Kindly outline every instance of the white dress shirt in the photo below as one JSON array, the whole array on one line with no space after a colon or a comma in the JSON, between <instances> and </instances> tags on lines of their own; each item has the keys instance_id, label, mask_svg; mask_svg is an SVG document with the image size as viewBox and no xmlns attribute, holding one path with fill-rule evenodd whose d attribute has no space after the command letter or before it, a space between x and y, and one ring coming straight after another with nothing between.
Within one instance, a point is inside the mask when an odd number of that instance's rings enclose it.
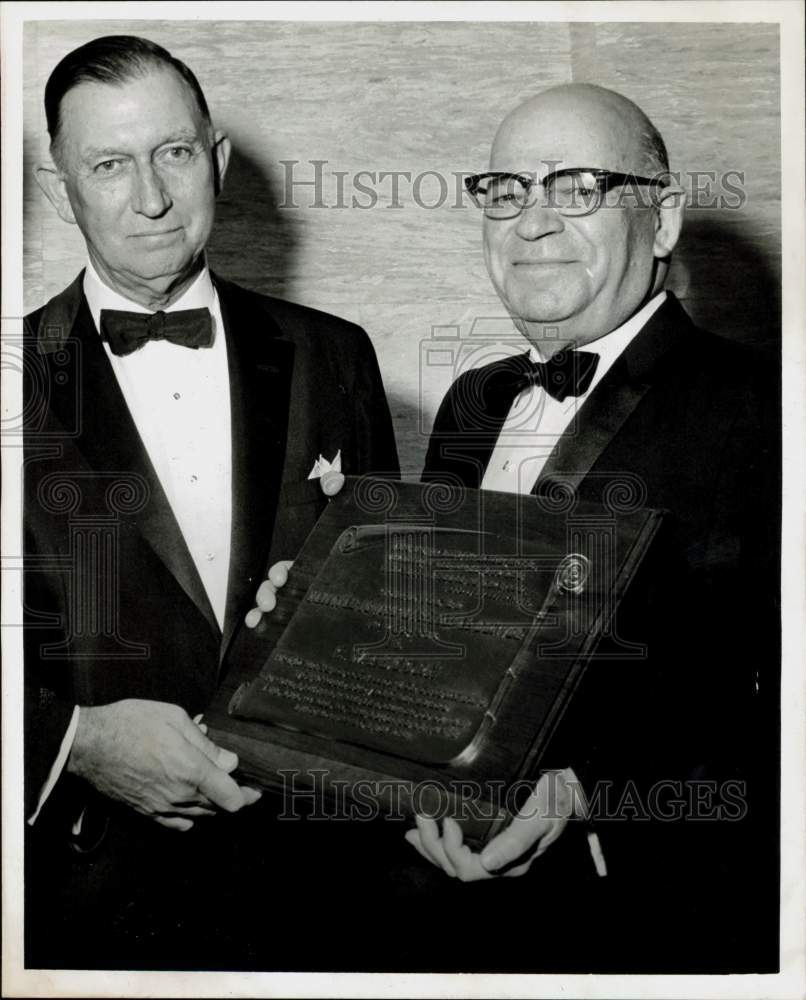
<instances>
[{"instance_id":1,"label":"white dress shirt","mask_svg":"<svg viewBox=\"0 0 806 1000\"><path fill-rule=\"evenodd\" d=\"M103 343L127 406L181 530L209 598L219 626L223 629L229 569L232 510L230 393L226 341L218 296L206 266L180 298L163 311L208 308L213 319L214 341L211 348L191 349L164 341L150 341L132 354L120 357L113 354L108 344ZM97 332L100 328L101 309L113 309L147 314L152 312L105 285L89 261L84 276L84 291ZM41 790L37 806L28 823L34 823L67 762L78 724L78 710L76 706L56 759Z\"/></svg>"},{"instance_id":2,"label":"white dress shirt","mask_svg":"<svg viewBox=\"0 0 806 1000\"><path fill-rule=\"evenodd\" d=\"M165 341L151 341L127 356L114 356L108 343L103 343L125 400L150 459L168 499L213 607L219 626L223 628L229 568L232 509L230 396L226 344L219 301L206 266L183 295L164 312L208 307L213 318L214 342L211 348L192 349ZM104 284L90 263L84 277L84 290L96 328L100 330L101 309L115 309L146 314L154 312L128 300Z\"/></svg>"},{"instance_id":3,"label":"white dress shirt","mask_svg":"<svg viewBox=\"0 0 806 1000\"><path fill-rule=\"evenodd\" d=\"M666 291L661 291L625 323L608 334L584 346L580 350L598 355L599 359L595 374L587 391L579 397L568 397L560 403L539 386L531 386L516 398L503 424L482 481L480 488L505 492L527 494L531 492L548 458L561 436L569 429L580 409L613 364L666 299ZM543 361L533 346L529 352L532 362Z\"/></svg>"}]
</instances>

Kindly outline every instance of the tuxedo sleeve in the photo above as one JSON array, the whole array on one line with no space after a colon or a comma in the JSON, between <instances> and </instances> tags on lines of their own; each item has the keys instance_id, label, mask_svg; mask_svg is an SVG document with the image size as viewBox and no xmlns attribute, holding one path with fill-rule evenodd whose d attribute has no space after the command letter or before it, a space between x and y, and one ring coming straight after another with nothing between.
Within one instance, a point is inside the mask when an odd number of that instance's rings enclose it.
<instances>
[{"instance_id":1,"label":"tuxedo sleeve","mask_svg":"<svg viewBox=\"0 0 806 1000\"><path fill-rule=\"evenodd\" d=\"M24 794L26 818L38 817L59 777L66 761L65 749L69 752L71 726L75 721L75 704L66 682L64 665L50 665L45 654L46 646L57 642L60 630L42 624L62 617L53 581L41 565L41 556L37 556L36 544L31 532L26 532L23 599L24 603L24 717L23 721L25 757Z\"/></svg>"},{"instance_id":2,"label":"tuxedo sleeve","mask_svg":"<svg viewBox=\"0 0 806 1000\"><path fill-rule=\"evenodd\" d=\"M41 363L32 357L24 368L23 391L26 404L24 434L23 497L23 663L24 805L26 819L37 817L38 826L59 815L72 813L76 780L63 775L76 721L76 704L71 665L67 660L54 657L52 651L65 641L69 602L68 569L69 553L54 529L54 519L49 517L41 496L43 484L58 462L59 451L70 437L49 408L47 397L34 374L45 371Z\"/></svg>"}]
</instances>

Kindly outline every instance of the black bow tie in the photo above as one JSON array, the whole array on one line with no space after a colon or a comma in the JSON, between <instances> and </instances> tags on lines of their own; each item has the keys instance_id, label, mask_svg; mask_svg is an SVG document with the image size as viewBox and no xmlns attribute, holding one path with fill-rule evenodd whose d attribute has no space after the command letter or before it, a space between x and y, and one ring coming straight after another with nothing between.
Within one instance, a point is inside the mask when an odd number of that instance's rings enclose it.
<instances>
[{"instance_id":1,"label":"black bow tie","mask_svg":"<svg viewBox=\"0 0 806 1000\"><path fill-rule=\"evenodd\" d=\"M101 309L100 320L102 338L108 342L113 353L118 356L125 356L141 348L150 340L166 340L176 344L192 348L209 347L213 344L213 331L212 318L207 308L198 308L167 313L162 311L150 314Z\"/></svg>"},{"instance_id":2,"label":"black bow tie","mask_svg":"<svg viewBox=\"0 0 806 1000\"><path fill-rule=\"evenodd\" d=\"M589 389L599 361L598 355L588 352L565 350L555 354L546 362L533 362L525 355L520 358L518 368L514 371L509 371L494 388L499 391L507 394L512 401L523 391L533 385L540 386L554 398L561 402L570 396L581 396Z\"/></svg>"}]
</instances>

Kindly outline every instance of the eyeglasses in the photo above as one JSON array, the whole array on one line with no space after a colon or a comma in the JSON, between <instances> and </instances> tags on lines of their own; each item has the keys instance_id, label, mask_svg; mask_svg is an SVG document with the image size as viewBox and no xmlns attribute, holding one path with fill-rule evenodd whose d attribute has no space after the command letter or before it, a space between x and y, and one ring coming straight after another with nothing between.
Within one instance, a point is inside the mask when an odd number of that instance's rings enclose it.
<instances>
[{"instance_id":1,"label":"eyeglasses","mask_svg":"<svg viewBox=\"0 0 806 1000\"><path fill-rule=\"evenodd\" d=\"M539 187L544 191L546 206L565 216L587 216L600 208L608 191L617 185L637 185L664 186L664 179L643 177L632 174L615 172L597 168L581 167L562 169L550 172L538 181L534 175L502 172L492 172L465 177L465 185L475 204L490 218L503 219L515 217L536 201L535 189Z\"/></svg>"}]
</instances>

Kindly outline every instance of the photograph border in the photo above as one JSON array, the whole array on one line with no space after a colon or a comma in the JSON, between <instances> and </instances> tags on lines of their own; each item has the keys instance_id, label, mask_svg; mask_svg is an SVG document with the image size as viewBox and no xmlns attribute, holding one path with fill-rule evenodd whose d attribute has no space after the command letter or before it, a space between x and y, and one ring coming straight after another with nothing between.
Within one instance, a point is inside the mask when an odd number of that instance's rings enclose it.
<instances>
[{"instance_id":1,"label":"photograph border","mask_svg":"<svg viewBox=\"0 0 806 1000\"><path fill-rule=\"evenodd\" d=\"M806 346L803 317L806 313L806 242L803 209L804 147L804 6L797 0L699 2L602 2L559 3L233 3L224 7L214 3L4 3L2 11L2 192L2 340L21 337L23 309L22 252L22 33L26 20L288 20L327 21L506 20L626 22L767 22L780 24L781 57L783 456L782 689L781 852L781 971L776 975L680 976L606 975L505 975L261 973L195 973L25 970L22 965L23 891L22 840L22 645L20 575L13 557L3 559L3 630L2 726L3 996L247 997L278 996L479 996L696 997L801 998L806 990L806 861L804 854L806 815L805 735L806 683L803 670L806 542L804 527L804 454ZM3 447L2 553L21 553L21 449ZM2 364L4 411L21 412L20 373Z\"/></svg>"}]
</instances>

